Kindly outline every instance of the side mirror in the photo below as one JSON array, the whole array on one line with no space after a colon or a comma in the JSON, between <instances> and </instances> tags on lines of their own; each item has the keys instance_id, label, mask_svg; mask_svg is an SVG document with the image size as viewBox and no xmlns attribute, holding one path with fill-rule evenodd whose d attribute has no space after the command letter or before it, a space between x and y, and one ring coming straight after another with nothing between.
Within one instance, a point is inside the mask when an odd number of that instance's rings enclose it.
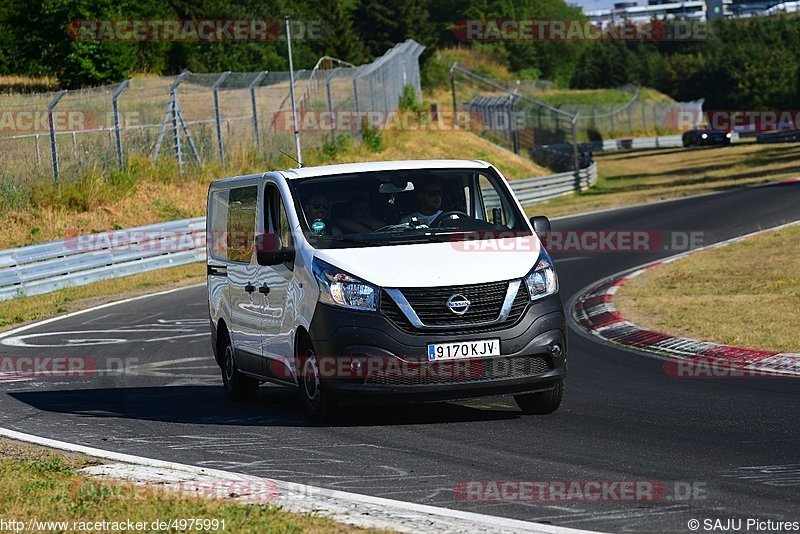
<instances>
[{"instance_id":1,"label":"side mirror","mask_svg":"<svg viewBox=\"0 0 800 534\"><path fill-rule=\"evenodd\" d=\"M546 246L547 238L551 231L551 227L550 222L548 218L544 216L535 216L530 219L533 226L535 232L537 236L544 246Z\"/></svg>"},{"instance_id":2,"label":"side mirror","mask_svg":"<svg viewBox=\"0 0 800 534\"><path fill-rule=\"evenodd\" d=\"M550 222L548 218L544 216L533 216L530 220L537 235L542 235L551 232L551 226Z\"/></svg>"},{"instance_id":3,"label":"side mirror","mask_svg":"<svg viewBox=\"0 0 800 534\"><path fill-rule=\"evenodd\" d=\"M276 234L268 233L255 236L255 244L257 260L258 265L263 266L277 265L293 261L295 257L295 250L288 249L284 249L280 237Z\"/></svg>"}]
</instances>

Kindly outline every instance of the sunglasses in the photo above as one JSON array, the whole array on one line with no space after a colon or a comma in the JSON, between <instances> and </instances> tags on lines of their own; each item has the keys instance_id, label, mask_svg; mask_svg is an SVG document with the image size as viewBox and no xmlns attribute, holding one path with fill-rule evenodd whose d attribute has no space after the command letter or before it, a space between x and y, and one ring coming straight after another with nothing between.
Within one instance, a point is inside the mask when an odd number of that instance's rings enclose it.
<instances>
[{"instance_id":1,"label":"sunglasses","mask_svg":"<svg viewBox=\"0 0 800 534\"><path fill-rule=\"evenodd\" d=\"M312 204L312 208L316 210L321 209L328 210L329 208L329 204L320 202L315 202Z\"/></svg>"}]
</instances>

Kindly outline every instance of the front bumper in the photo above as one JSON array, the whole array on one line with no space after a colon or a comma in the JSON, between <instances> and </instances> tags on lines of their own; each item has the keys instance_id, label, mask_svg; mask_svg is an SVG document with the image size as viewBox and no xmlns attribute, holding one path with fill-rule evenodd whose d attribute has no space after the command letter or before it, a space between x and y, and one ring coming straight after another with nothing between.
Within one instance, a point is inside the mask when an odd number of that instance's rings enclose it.
<instances>
[{"instance_id":1,"label":"front bumper","mask_svg":"<svg viewBox=\"0 0 800 534\"><path fill-rule=\"evenodd\" d=\"M567 347L565 318L559 294L539 302L531 303L516 323L506 328L441 332L436 330L412 333L401 329L380 312L356 312L319 304L311 323L310 334L318 359L327 370L336 369L334 373L322 372L327 389L343 401L352 400L360 403L419 402L532 392L550 389L567 374ZM482 340L499 338L501 356L490 358L473 358L440 362L427 362L427 344ZM356 360L362 365L355 371L349 364ZM552 349L556 345L561 349L554 353Z\"/></svg>"}]
</instances>

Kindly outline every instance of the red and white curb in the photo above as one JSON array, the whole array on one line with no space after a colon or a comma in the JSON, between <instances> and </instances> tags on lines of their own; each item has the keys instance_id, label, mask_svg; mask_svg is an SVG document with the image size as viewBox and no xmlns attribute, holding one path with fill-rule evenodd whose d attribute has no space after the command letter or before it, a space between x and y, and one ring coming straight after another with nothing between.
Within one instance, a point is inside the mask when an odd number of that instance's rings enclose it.
<instances>
[{"instance_id":1,"label":"red and white curb","mask_svg":"<svg viewBox=\"0 0 800 534\"><path fill-rule=\"evenodd\" d=\"M613 275L579 292L571 307L572 318L579 327L593 336L611 344L666 357L665 372L674 377L747 377L800 376L800 353L783 353L739 347L675 336L641 327L625 319L615 307L613 301L614 296L621 285L649 270L685 257L696 252L717 248L787 227L800 225L800 221L791 223L745 235L646 264L634 269Z\"/></svg>"}]
</instances>

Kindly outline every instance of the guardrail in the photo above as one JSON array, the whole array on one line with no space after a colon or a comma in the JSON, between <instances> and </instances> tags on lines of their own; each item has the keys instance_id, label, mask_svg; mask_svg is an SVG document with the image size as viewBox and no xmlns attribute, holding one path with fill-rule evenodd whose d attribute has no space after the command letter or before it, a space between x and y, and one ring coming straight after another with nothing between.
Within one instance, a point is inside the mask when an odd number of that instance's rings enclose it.
<instances>
[{"instance_id":1,"label":"guardrail","mask_svg":"<svg viewBox=\"0 0 800 534\"><path fill-rule=\"evenodd\" d=\"M170 222L77 237L65 240L0 251L0 301L26 296L43 294L69 287L205 260L206 244L205 217L197 217ZM597 165L593 162L581 171L510 181L511 187L523 206L547 200L595 185L597 178Z\"/></svg>"},{"instance_id":2,"label":"guardrail","mask_svg":"<svg viewBox=\"0 0 800 534\"><path fill-rule=\"evenodd\" d=\"M670 148L683 148L682 134L676 135L634 138L613 139L583 143L579 143L578 148L581 151L605 151ZM573 149L571 144L555 144L551 145L541 145L541 148L547 150L569 150L570 154ZM740 142L740 135L736 132L732 132L731 142L734 143Z\"/></svg>"},{"instance_id":3,"label":"guardrail","mask_svg":"<svg viewBox=\"0 0 800 534\"><path fill-rule=\"evenodd\" d=\"M83 236L55 242L0 251L0 300L48 293L56 290L193 262L205 260L205 217L200 217L159 224Z\"/></svg>"}]
</instances>

